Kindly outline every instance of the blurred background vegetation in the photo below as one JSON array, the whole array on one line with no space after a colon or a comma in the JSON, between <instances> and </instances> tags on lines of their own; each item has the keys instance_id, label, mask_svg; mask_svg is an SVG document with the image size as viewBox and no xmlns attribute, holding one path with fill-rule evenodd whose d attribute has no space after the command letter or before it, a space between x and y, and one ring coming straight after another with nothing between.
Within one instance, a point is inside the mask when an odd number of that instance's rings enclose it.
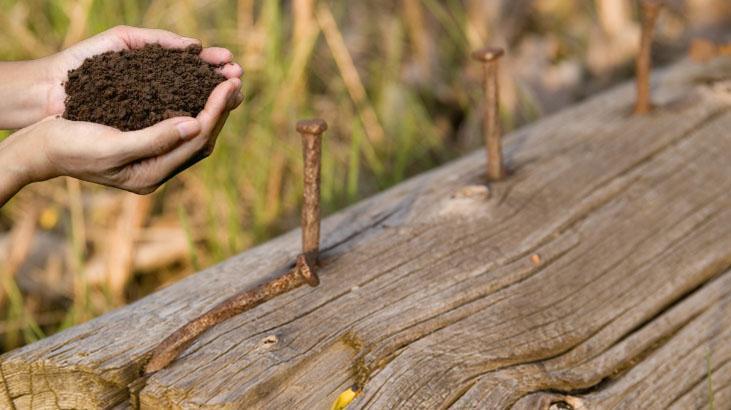
<instances>
[{"instance_id":1,"label":"blurred background vegetation","mask_svg":"<svg viewBox=\"0 0 731 410\"><path fill-rule=\"evenodd\" d=\"M212 156L149 196L142 197L65 178L29 186L0 211L0 346L5 350L28 343L142 297L156 289L297 226L301 189L301 150L293 125L299 117L320 116L329 122L323 157L323 201L326 214L480 146L480 67L469 60L469 51L487 44L504 46L509 53L501 62L502 121L507 131L572 103L631 76L638 40L638 8L635 0L376 0L364 1L286 0L0 0L0 60L31 59L51 54L86 37L120 24L163 28L231 49L245 70L245 102L229 119ZM654 59L662 64L684 56L690 40L697 35L719 40L728 31L731 3L727 0L668 0L670 7L659 20Z\"/></svg>"}]
</instances>

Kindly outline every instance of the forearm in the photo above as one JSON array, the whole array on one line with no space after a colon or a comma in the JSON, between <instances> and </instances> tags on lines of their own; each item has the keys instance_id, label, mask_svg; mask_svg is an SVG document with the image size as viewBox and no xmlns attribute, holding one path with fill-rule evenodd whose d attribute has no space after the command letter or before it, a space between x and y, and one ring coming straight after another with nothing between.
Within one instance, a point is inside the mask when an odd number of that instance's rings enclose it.
<instances>
[{"instance_id":1,"label":"forearm","mask_svg":"<svg viewBox=\"0 0 731 410\"><path fill-rule=\"evenodd\" d=\"M49 62L44 59L39 60L10 62L0 62L0 129L16 129L24 127L41 119L48 115L47 111L49 96L50 80L47 74Z\"/></svg>"},{"instance_id":2,"label":"forearm","mask_svg":"<svg viewBox=\"0 0 731 410\"><path fill-rule=\"evenodd\" d=\"M11 147L8 140L0 141L0 208L24 186L30 182L25 175L25 171L18 160L18 156L12 152Z\"/></svg>"}]
</instances>

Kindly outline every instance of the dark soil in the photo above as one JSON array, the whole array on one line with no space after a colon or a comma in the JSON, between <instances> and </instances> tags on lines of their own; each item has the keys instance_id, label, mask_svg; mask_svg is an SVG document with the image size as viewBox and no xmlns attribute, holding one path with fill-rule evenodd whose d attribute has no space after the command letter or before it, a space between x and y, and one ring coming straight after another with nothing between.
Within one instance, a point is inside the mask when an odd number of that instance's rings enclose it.
<instances>
[{"instance_id":1,"label":"dark soil","mask_svg":"<svg viewBox=\"0 0 731 410\"><path fill-rule=\"evenodd\" d=\"M124 131L136 130L148 127L165 119L177 116L196 116L203 108L209 95L218 84L225 81L225 77L215 71L216 67L200 59L201 46L190 46L185 49L166 49L154 43L141 49L105 53L86 59L82 65L68 73L68 81L64 84L67 95L63 117L70 120L94 122L114 127Z\"/></svg>"}]
</instances>

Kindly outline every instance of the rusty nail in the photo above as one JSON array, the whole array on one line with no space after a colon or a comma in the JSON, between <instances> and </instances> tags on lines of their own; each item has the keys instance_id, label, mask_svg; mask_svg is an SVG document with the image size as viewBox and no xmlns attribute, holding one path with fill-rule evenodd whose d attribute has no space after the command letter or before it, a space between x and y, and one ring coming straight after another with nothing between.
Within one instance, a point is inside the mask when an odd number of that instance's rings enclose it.
<instances>
[{"instance_id":1,"label":"rusty nail","mask_svg":"<svg viewBox=\"0 0 731 410\"><path fill-rule=\"evenodd\" d=\"M504 53L503 48L492 47L491 46L472 52L472 58L483 63L484 75L483 83L485 95L485 109L483 121L484 122L483 129L487 154L487 174L488 180L494 181L501 180L505 175L505 170L503 162L502 147L502 138L499 120L499 98L498 75L498 61Z\"/></svg>"},{"instance_id":2,"label":"rusty nail","mask_svg":"<svg viewBox=\"0 0 731 410\"><path fill-rule=\"evenodd\" d=\"M210 328L232 317L250 309L264 302L306 283L315 287L319 281L316 274L309 265L304 255L299 255L295 267L283 275L255 288L237 294L223 301L207 312L194 319L178 329L161 342L153 351L150 359L145 366L144 373L151 374L166 367L173 361L201 334Z\"/></svg>"},{"instance_id":3,"label":"rusty nail","mask_svg":"<svg viewBox=\"0 0 731 410\"><path fill-rule=\"evenodd\" d=\"M652 106L650 95L651 48L653 39L653 35L656 21L662 6L662 0L640 0L640 4L642 13L641 34L639 54L636 61L636 79L637 97L634 112L637 114L643 114L647 113L651 110Z\"/></svg>"},{"instance_id":4,"label":"rusty nail","mask_svg":"<svg viewBox=\"0 0 731 410\"><path fill-rule=\"evenodd\" d=\"M298 256L295 267L283 275L253 289L239 293L223 301L210 310L179 328L160 343L153 351L150 359L145 366L144 373L151 374L164 368L177 358L198 336L210 328L226 320L303 284L307 284L314 287L320 283L316 271L316 265L319 252L320 220L320 183L321 135L327 128L327 123L320 119L301 121L297 123L297 131L302 134L303 142L304 176L304 200L302 212L302 253Z\"/></svg>"},{"instance_id":5,"label":"rusty nail","mask_svg":"<svg viewBox=\"0 0 731 410\"><path fill-rule=\"evenodd\" d=\"M302 253L307 259L310 266L315 270L319 253L320 231L320 202L321 136L323 132L327 130L327 123L321 119L300 120L295 128L302 135L304 171L304 196L301 216L302 238Z\"/></svg>"}]
</instances>

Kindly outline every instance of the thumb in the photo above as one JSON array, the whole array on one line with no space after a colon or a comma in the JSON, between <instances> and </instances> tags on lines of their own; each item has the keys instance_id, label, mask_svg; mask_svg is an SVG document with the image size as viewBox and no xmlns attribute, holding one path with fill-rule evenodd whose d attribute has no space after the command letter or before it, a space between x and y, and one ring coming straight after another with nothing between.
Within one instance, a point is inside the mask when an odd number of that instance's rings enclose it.
<instances>
[{"instance_id":1,"label":"thumb","mask_svg":"<svg viewBox=\"0 0 731 410\"><path fill-rule=\"evenodd\" d=\"M177 117L166 120L144 129L133 131L125 132L122 139L123 149L127 154L129 162L145 158L160 156L172 150L183 142L193 138L201 132L201 125L199 121L190 117Z\"/></svg>"}]
</instances>

